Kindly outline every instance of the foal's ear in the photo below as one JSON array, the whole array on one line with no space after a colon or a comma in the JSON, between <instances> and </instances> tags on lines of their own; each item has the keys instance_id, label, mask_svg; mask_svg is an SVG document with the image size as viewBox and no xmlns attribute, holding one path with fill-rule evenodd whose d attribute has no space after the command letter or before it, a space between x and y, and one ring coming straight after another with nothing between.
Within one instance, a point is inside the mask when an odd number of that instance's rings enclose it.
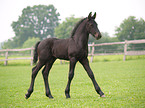
<instances>
[{"instance_id":1,"label":"foal's ear","mask_svg":"<svg viewBox=\"0 0 145 108\"><path fill-rule=\"evenodd\" d=\"M88 16L89 21L90 20L92 16L92 12L90 12Z\"/></svg>"},{"instance_id":2,"label":"foal's ear","mask_svg":"<svg viewBox=\"0 0 145 108\"><path fill-rule=\"evenodd\" d=\"M96 12L95 12L92 18L95 19L96 17Z\"/></svg>"}]
</instances>

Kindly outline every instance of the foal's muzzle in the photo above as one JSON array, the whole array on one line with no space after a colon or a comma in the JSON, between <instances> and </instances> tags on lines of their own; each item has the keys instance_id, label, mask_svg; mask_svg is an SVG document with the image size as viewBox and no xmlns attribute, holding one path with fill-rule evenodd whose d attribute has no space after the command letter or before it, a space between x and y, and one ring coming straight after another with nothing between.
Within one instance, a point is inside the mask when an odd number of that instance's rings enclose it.
<instances>
[{"instance_id":1,"label":"foal's muzzle","mask_svg":"<svg viewBox=\"0 0 145 108\"><path fill-rule=\"evenodd\" d=\"M94 35L97 40L98 40L102 37L101 33L97 32L99 33L95 33L95 35Z\"/></svg>"}]
</instances>

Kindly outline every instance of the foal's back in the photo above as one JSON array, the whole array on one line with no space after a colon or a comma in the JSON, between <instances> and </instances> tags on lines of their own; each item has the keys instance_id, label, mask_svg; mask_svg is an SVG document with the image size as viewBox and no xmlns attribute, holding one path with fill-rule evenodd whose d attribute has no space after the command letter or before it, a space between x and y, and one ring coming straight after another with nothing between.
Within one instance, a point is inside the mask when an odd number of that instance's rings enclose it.
<instances>
[{"instance_id":1,"label":"foal's back","mask_svg":"<svg viewBox=\"0 0 145 108\"><path fill-rule=\"evenodd\" d=\"M60 59L69 60L68 53L68 49L69 43L71 39L70 38L66 39L65 39L50 38L46 39L40 42L39 47L38 45L38 50L39 60L44 59L42 60L46 59L50 59L48 58L52 57Z\"/></svg>"}]
</instances>

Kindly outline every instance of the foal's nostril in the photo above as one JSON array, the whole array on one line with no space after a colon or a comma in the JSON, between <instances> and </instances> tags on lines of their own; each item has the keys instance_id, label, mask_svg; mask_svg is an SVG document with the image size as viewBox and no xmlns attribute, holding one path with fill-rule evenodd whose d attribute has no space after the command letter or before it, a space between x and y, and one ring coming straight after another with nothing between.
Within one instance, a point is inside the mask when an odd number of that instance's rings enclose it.
<instances>
[{"instance_id":1,"label":"foal's nostril","mask_svg":"<svg viewBox=\"0 0 145 108\"><path fill-rule=\"evenodd\" d=\"M98 41L102 36L99 32L97 36L96 37Z\"/></svg>"},{"instance_id":2,"label":"foal's nostril","mask_svg":"<svg viewBox=\"0 0 145 108\"><path fill-rule=\"evenodd\" d=\"M100 35L100 39L102 37L101 33Z\"/></svg>"},{"instance_id":3,"label":"foal's nostril","mask_svg":"<svg viewBox=\"0 0 145 108\"><path fill-rule=\"evenodd\" d=\"M100 32L98 37L101 38L102 36Z\"/></svg>"},{"instance_id":4,"label":"foal's nostril","mask_svg":"<svg viewBox=\"0 0 145 108\"><path fill-rule=\"evenodd\" d=\"M96 31L95 35L94 35L97 40L98 40L102 37L101 33L97 33Z\"/></svg>"}]
</instances>

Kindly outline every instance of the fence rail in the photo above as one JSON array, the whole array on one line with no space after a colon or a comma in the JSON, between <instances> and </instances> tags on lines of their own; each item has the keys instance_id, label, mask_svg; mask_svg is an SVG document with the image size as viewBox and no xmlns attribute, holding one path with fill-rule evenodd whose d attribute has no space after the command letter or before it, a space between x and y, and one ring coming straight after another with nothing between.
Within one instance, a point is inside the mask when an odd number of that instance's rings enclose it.
<instances>
[{"instance_id":1,"label":"fence rail","mask_svg":"<svg viewBox=\"0 0 145 108\"><path fill-rule=\"evenodd\" d=\"M7 65L9 60L17 60L26 59L30 59L31 61L30 65L31 64L32 67L33 63L33 52L34 48L32 46L31 48L19 49L4 49L0 50L0 52L5 52L5 59L0 59L0 61L4 61L4 65ZM15 58L8 58L8 52L15 51L29 51L27 50L31 50L31 57L27 57Z\"/></svg>"},{"instance_id":2,"label":"fence rail","mask_svg":"<svg viewBox=\"0 0 145 108\"><path fill-rule=\"evenodd\" d=\"M128 44L138 44L145 43L145 39L141 39L143 40L135 40L127 41L127 40L123 42L119 42L105 43L97 44L91 43L93 44L88 44L89 49L92 49L88 55L91 56L90 62L93 62L93 57L97 55L124 55L123 59L125 62L126 58L126 55L145 55L145 50L141 51L127 51L127 48ZM4 49L0 50L0 52L5 52L5 59L0 59L0 61L4 61L4 65L7 65L9 60L15 60L26 59L30 59L31 61L31 63L29 64L33 65L33 52L34 48L32 46L31 48L19 49ZM124 45L124 52L118 53L95 53L95 47L100 46L115 45L119 45L122 44ZM31 52L31 57L13 58L8 58L8 52L15 51L27 51L30 50Z\"/></svg>"},{"instance_id":3,"label":"fence rail","mask_svg":"<svg viewBox=\"0 0 145 108\"><path fill-rule=\"evenodd\" d=\"M125 61L126 60L126 56L129 55L145 55L145 50L143 51L127 51L127 45L132 44L138 44L145 43L145 39L141 39L143 40L132 40L128 41L126 40L123 42L118 42L106 43L96 44L92 43L94 44L90 44L87 46L92 47L92 50L90 54L88 55L91 56L90 62L93 62L93 57L97 55L124 55L123 61L124 60ZM107 45L105 46L110 45L121 45L119 44L124 44L124 52L120 53L95 53L95 47L99 46L103 46ZM89 49L91 49L90 47Z\"/></svg>"}]
</instances>

